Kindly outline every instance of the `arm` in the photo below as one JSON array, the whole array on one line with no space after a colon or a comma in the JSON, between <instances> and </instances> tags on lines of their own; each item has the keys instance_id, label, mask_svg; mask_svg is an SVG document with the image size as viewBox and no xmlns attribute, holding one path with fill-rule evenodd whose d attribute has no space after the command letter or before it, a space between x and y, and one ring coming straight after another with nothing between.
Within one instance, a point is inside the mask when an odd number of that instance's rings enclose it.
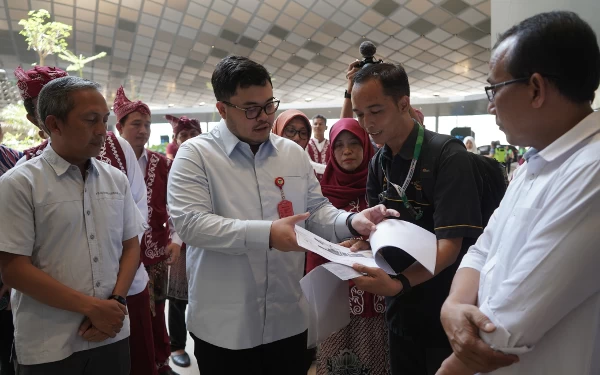
<instances>
[{"instance_id":1,"label":"arm","mask_svg":"<svg viewBox=\"0 0 600 375\"><path fill-rule=\"evenodd\" d=\"M357 66L359 62L358 60L349 65L348 70L346 74L347 84L347 93L351 93L353 86L353 81L354 75L361 69ZM354 114L352 110L352 103L350 98L344 98L340 118L353 118Z\"/></svg>"},{"instance_id":2,"label":"arm","mask_svg":"<svg viewBox=\"0 0 600 375\"><path fill-rule=\"evenodd\" d=\"M55 308L78 313L84 315L88 315L93 308L96 298L83 294L60 283L50 276L33 265L30 256L0 252L0 271L4 283L26 295L42 303Z\"/></svg>"},{"instance_id":3,"label":"arm","mask_svg":"<svg viewBox=\"0 0 600 375\"><path fill-rule=\"evenodd\" d=\"M249 251L269 248L269 240L272 221L263 220L243 220L227 218L214 214L210 194L209 184L201 155L196 151L191 149L189 145L185 144L180 147L177 156L171 168L168 185L168 202L171 218L177 233L186 244L195 247L204 248L229 254L238 254Z\"/></svg>"},{"instance_id":4,"label":"arm","mask_svg":"<svg viewBox=\"0 0 600 375\"><path fill-rule=\"evenodd\" d=\"M451 239L441 239L437 241L437 251L435 271L433 275L423 266L420 263L416 262L402 272L408 279L411 286L419 285L431 279L445 269L455 263L460 253L462 242L462 238L453 238Z\"/></svg>"},{"instance_id":5,"label":"arm","mask_svg":"<svg viewBox=\"0 0 600 375\"><path fill-rule=\"evenodd\" d=\"M119 265L119 271L114 289L112 294L126 297L139 265L140 259L140 245L138 237L136 236L123 242L123 249Z\"/></svg>"}]
</instances>

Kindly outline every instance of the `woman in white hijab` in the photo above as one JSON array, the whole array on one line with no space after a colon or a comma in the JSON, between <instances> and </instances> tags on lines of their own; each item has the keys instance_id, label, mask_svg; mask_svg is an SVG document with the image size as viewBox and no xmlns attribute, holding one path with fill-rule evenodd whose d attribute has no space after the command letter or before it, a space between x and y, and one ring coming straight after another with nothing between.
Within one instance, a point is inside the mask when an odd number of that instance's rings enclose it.
<instances>
[{"instance_id":1,"label":"woman in white hijab","mask_svg":"<svg viewBox=\"0 0 600 375\"><path fill-rule=\"evenodd\" d=\"M464 138L464 142L465 146L469 152L476 153L474 154L479 154L479 150L477 148L474 138L470 136L468 136Z\"/></svg>"}]
</instances>

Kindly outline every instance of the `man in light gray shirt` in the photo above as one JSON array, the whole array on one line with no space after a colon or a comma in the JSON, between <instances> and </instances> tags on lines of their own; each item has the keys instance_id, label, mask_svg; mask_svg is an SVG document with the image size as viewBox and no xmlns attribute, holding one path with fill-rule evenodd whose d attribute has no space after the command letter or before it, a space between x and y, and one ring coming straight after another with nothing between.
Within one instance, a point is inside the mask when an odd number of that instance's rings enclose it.
<instances>
[{"instance_id":1,"label":"man in light gray shirt","mask_svg":"<svg viewBox=\"0 0 600 375\"><path fill-rule=\"evenodd\" d=\"M129 326L125 299L139 264L140 250L138 236L146 227L132 197L127 177L117 169L95 159L103 145L109 111L96 83L76 77L63 77L48 83L41 91L38 101L38 118L53 141L41 155L10 171L0 178L0 211L4 213L0 229L0 268L4 281L14 289L12 301L15 330L16 373L24 375L51 374L129 374Z\"/></svg>"},{"instance_id":2,"label":"man in light gray shirt","mask_svg":"<svg viewBox=\"0 0 600 375\"><path fill-rule=\"evenodd\" d=\"M235 373L305 375L304 358L307 335L307 304L298 282L303 276L305 255L297 244L294 228L296 224L330 240L339 240L359 234L368 235L376 223L388 215L399 214L379 206L352 215L334 208L323 195L308 158L299 145L270 133L279 101L274 95L269 75L264 67L244 57L229 56L218 64L211 80L222 121L213 131L189 140L180 147L170 173L168 189L168 202L172 219L178 233L187 246L187 268L189 284L188 327L195 342L195 353L201 373L205 375Z\"/></svg>"}]
</instances>

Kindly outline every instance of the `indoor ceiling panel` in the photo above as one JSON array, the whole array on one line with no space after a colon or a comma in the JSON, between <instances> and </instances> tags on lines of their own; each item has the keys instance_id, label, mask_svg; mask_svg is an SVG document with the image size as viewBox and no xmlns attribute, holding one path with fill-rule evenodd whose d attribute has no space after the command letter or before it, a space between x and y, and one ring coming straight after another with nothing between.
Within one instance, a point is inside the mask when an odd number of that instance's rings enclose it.
<instances>
[{"instance_id":1,"label":"indoor ceiling panel","mask_svg":"<svg viewBox=\"0 0 600 375\"><path fill-rule=\"evenodd\" d=\"M52 0L6 0L0 8L0 40L4 41L0 48L1 66L12 74L15 65L28 65L36 59L36 53L29 50L20 32L19 19L26 16L29 6L48 5L56 19L74 25L73 35L69 39L70 46L76 53L91 54L106 51L108 56L87 65L83 75L100 81L112 93L120 85L134 79L150 105L164 108L169 101L184 105L198 105L199 101L215 102L208 85L215 66L221 58L231 53L249 56L267 67L274 75L276 88L286 82L281 94L287 100L303 100L310 97L314 101L338 99L346 84L345 75L348 64L361 58L358 46L367 39L378 47L376 57L390 62L403 63L414 85L413 94L420 97L429 97L435 92L446 95L476 91L485 80L489 58L491 0L147 0L98 0L94 1ZM48 63L64 64L55 56L48 56Z\"/></svg>"}]
</instances>

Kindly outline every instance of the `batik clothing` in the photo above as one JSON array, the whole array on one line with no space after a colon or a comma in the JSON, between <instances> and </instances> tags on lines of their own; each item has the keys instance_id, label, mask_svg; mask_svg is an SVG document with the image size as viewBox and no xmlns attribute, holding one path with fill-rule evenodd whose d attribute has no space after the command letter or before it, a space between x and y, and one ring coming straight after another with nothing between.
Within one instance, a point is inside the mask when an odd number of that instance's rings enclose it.
<instances>
[{"instance_id":1,"label":"batik clothing","mask_svg":"<svg viewBox=\"0 0 600 375\"><path fill-rule=\"evenodd\" d=\"M365 318L351 314L350 322L348 326L332 335L320 346L317 361L317 375L358 375L389 374L389 349L385 316L381 314L371 318Z\"/></svg>"},{"instance_id":2,"label":"batik clothing","mask_svg":"<svg viewBox=\"0 0 600 375\"><path fill-rule=\"evenodd\" d=\"M321 343L317 357L317 373L331 375L345 374L370 375L381 375L388 374L388 359L387 330L384 317L385 309L385 301L384 297L358 290L352 281L349 281L349 311L351 318L350 324ZM350 132L361 141L363 152L363 159L361 164L356 170L349 172L340 167L333 154L333 148L328 148L328 162L321 183L323 194L336 207L351 212L360 212L368 207L366 199L366 187L369 163L374 154L368 135L360 126L356 120L347 118L338 121L331 132L331 141L334 145L336 138L343 132ZM307 253L307 272L329 261L313 253Z\"/></svg>"},{"instance_id":3,"label":"batik clothing","mask_svg":"<svg viewBox=\"0 0 600 375\"><path fill-rule=\"evenodd\" d=\"M311 160L315 163L324 165L328 163L329 159L328 151L331 145L330 141L326 139L322 142L317 142L313 137L309 142L306 150ZM324 174L318 174L317 172L317 177L320 181Z\"/></svg>"},{"instance_id":4,"label":"batik clothing","mask_svg":"<svg viewBox=\"0 0 600 375\"><path fill-rule=\"evenodd\" d=\"M149 228L143 235L141 245L141 260L145 266L149 277L148 287L150 296L150 307L152 318L152 328L156 366L159 374L170 369L169 365L170 347L169 337L167 332L164 312L168 286L168 267L166 263L168 257L166 248L170 241L170 235L166 199L168 175L170 170L171 161L161 154L145 149L138 162L145 175L149 210L148 217Z\"/></svg>"},{"instance_id":5,"label":"batik clothing","mask_svg":"<svg viewBox=\"0 0 600 375\"><path fill-rule=\"evenodd\" d=\"M7 171L16 165L17 161L23 156L22 152L11 149L3 145L0 145L0 177Z\"/></svg>"}]
</instances>

